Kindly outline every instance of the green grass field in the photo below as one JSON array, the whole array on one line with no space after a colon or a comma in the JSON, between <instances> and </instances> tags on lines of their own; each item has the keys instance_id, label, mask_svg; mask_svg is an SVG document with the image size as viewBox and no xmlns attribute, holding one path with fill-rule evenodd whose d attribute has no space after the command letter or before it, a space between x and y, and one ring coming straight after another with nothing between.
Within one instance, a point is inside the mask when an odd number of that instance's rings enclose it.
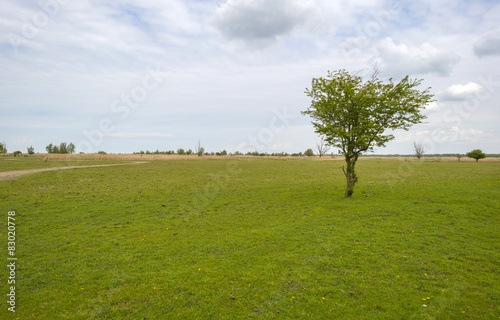
<instances>
[{"instance_id":1,"label":"green grass field","mask_svg":"<svg viewBox=\"0 0 500 320\"><path fill-rule=\"evenodd\" d=\"M9 293L7 259L7 219L9 211L16 211L16 313L9 312L6 300L0 304L0 319L246 319L250 317L261 319L500 319L500 162L406 162L386 160L362 160L357 165L359 180L352 199L344 199L345 179L341 170L342 162L268 159L237 159L233 160L153 161L138 165L77 169L37 173L9 181L0 181L1 214L0 243L4 267L0 271L3 299ZM9 162L9 170L39 167L34 159ZM0 160L1 167L8 161Z\"/></svg>"},{"instance_id":2,"label":"green grass field","mask_svg":"<svg viewBox=\"0 0 500 320\"><path fill-rule=\"evenodd\" d=\"M39 156L31 156L27 158L19 157L15 158L11 156L0 156L0 172L3 172L17 170L22 170L37 169L46 168L61 167L79 165L98 165L107 164L124 163L124 161L92 161L87 160L69 161L58 160L58 161L50 160L52 161L44 161L45 157Z\"/></svg>"}]
</instances>

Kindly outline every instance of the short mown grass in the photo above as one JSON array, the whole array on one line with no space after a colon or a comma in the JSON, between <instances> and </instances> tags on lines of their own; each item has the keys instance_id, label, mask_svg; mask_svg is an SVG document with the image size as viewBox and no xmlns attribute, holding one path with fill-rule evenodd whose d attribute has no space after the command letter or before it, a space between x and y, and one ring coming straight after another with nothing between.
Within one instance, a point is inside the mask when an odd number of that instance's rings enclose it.
<instances>
[{"instance_id":1,"label":"short mown grass","mask_svg":"<svg viewBox=\"0 0 500 320\"><path fill-rule=\"evenodd\" d=\"M499 319L500 253L499 217L500 207L500 163L410 162L367 160L358 162L359 181L352 199L343 199L345 184L340 161L238 159L234 160L160 161L137 165L43 172L0 183L1 212L16 211L18 268L16 276L17 313L11 314L6 303L0 309L0 319L245 319L250 318L275 319ZM0 239L6 239L6 226L0 229ZM7 281L3 280L2 292L8 293ZM8 270L2 267L1 278L5 280ZM7 257L6 240L1 255Z\"/></svg>"}]
</instances>

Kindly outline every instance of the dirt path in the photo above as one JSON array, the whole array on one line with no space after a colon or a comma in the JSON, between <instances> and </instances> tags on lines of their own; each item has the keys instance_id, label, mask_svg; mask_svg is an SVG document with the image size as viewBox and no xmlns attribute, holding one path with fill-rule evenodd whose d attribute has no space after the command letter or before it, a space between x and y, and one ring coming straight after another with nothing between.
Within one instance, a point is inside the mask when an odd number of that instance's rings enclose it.
<instances>
[{"instance_id":1,"label":"dirt path","mask_svg":"<svg viewBox=\"0 0 500 320\"><path fill-rule=\"evenodd\" d=\"M140 164L148 162L134 162L130 163L117 164L95 165L73 166L61 167L43 168L37 169L19 170L3 172L0 172L0 181L5 180L13 180L21 176L34 173L48 171L62 170L71 169L83 168L104 167L121 165Z\"/></svg>"}]
</instances>

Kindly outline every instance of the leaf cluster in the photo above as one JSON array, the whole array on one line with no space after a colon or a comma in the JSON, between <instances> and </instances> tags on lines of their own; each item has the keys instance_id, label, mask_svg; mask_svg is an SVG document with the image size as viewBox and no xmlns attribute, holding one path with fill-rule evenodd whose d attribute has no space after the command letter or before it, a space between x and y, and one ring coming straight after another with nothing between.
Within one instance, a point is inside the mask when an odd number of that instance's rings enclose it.
<instances>
[{"instance_id":1,"label":"leaf cluster","mask_svg":"<svg viewBox=\"0 0 500 320\"><path fill-rule=\"evenodd\" d=\"M472 158L477 160L486 158L486 154L481 151L483 150L477 149L471 151L466 154L467 157Z\"/></svg>"},{"instance_id":2,"label":"leaf cluster","mask_svg":"<svg viewBox=\"0 0 500 320\"><path fill-rule=\"evenodd\" d=\"M391 134L386 134L387 129L402 129L407 130L414 124L420 123L426 117L420 113L432 99L433 95L429 93L430 88L421 91L414 88L420 85L422 80L411 79L407 76L397 83L390 79L388 83L384 83L374 75L367 81L363 81L362 77L343 70L329 72L327 78L313 78L311 89L306 89L305 93L312 99L310 107L301 113L314 119L313 124L317 133L322 134L329 145L339 148L341 153L350 158L356 158L365 151L372 151L376 147L382 147L395 137Z\"/></svg>"}]
</instances>

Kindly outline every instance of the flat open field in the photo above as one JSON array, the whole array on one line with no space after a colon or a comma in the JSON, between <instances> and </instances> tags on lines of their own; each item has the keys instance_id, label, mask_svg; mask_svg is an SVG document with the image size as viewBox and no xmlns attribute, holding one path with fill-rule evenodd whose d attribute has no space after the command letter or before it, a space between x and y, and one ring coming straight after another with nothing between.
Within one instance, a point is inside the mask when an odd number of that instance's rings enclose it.
<instances>
[{"instance_id":1,"label":"flat open field","mask_svg":"<svg viewBox=\"0 0 500 320\"><path fill-rule=\"evenodd\" d=\"M221 158L216 159L157 161L136 164L40 172L0 182L0 215L4 222L0 230L0 254L4 267L0 269L1 291L4 298L15 284L15 313L8 311L7 301L1 302L0 319L246 319L250 318L265 319L498 319L500 315L500 162L397 161L369 159L357 163L359 180L352 199L344 199L345 180L341 168L343 161L309 161L301 159ZM21 170L62 166L126 163L115 159L46 161L42 158L24 158L13 161L0 157L0 171ZM15 283L9 285L7 221L9 211L15 211Z\"/></svg>"}]
</instances>

